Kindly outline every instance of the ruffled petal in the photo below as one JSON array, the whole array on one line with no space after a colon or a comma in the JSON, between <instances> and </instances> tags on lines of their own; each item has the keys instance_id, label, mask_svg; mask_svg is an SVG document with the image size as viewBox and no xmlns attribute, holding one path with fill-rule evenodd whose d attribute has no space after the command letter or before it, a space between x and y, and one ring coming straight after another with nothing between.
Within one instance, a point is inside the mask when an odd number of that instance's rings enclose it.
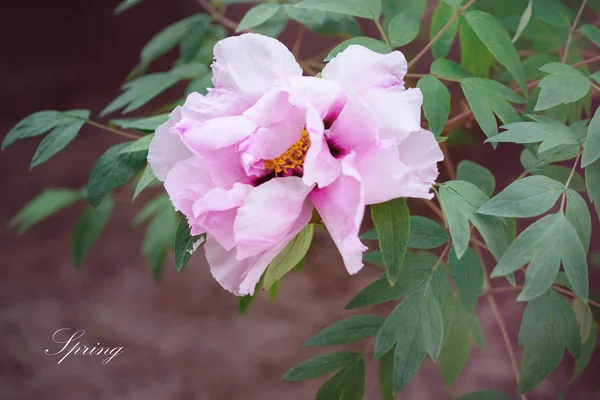
<instances>
[{"instance_id":1,"label":"ruffled petal","mask_svg":"<svg viewBox=\"0 0 600 400\"><path fill-rule=\"evenodd\" d=\"M271 248L282 240L284 236L291 228L300 214L305 200L312 187L305 185L300 177L284 177L273 179L255 188L247 197L244 205L239 208L234 225L235 239L238 244L237 249L237 258L242 259L256 255Z\"/></svg>"},{"instance_id":2,"label":"ruffled petal","mask_svg":"<svg viewBox=\"0 0 600 400\"><path fill-rule=\"evenodd\" d=\"M228 251L221 246L216 240L209 235L204 246L205 252L213 277L227 290L238 296L252 295L260 278L270 263L287 245L310 221L312 214L312 207L309 201L305 201L298 217L292 225L290 230L286 232L278 243L268 250L254 256L246 258L238 261L235 249Z\"/></svg>"},{"instance_id":3,"label":"ruffled petal","mask_svg":"<svg viewBox=\"0 0 600 400\"><path fill-rule=\"evenodd\" d=\"M305 185L310 186L316 184L321 188L327 186L336 180L341 172L341 162L332 156L324 135L324 125L322 120L317 111L312 108L307 108L306 127L310 140L311 144L306 154L303 169L303 181Z\"/></svg>"},{"instance_id":4,"label":"ruffled petal","mask_svg":"<svg viewBox=\"0 0 600 400\"><path fill-rule=\"evenodd\" d=\"M335 82L313 77L297 77L288 80L289 102L295 106L305 109L309 107L315 110L323 121L333 121L339 114L343 108L346 101L346 95L343 87Z\"/></svg>"},{"instance_id":5,"label":"ruffled petal","mask_svg":"<svg viewBox=\"0 0 600 400\"><path fill-rule=\"evenodd\" d=\"M378 134L380 125L372 109L355 93L351 93L348 97L343 109L329 130L329 138L334 146L340 149L345 154L354 151L360 152L366 146L370 146L378 140Z\"/></svg>"},{"instance_id":6,"label":"ruffled petal","mask_svg":"<svg viewBox=\"0 0 600 400\"><path fill-rule=\"evenodd\" d=\"M164 185L174 207L186 215L191 223L194 218L192 207L193 203L200 197L216 186L206 172L206 167L205 160L200 157L194 156L176 164L169 172L165 180Z\"/></svg>"},{"instance_id":7,"label":"ruffled petal","mask_svg":"<svg viewBox=\"0 0 600 400\"><path fill-rule=\"evenodd\" d=\"M238 94L246 100L253 103L279 82L294 76L302 76L302 71L291 52L278 40L262 35L248 33L239 36L229 37L218 42L214 49L215 61L212 66L214 87L228 89Z\"/></svg>"},{"instance_id":8,"label":"ruffled petal","mask_svg":"<svg viewBox=\"0 0 600 400\"><path fill-rule=\"evenodd\" d=\"M379 137L382 139L396 139L398 142L404 139L412 132L420 130L421 118L421 107L423 99L420 89L416 88L405 90L399 87L395 87L386 89L378 88L374 88L371 90L365 90L362 95L363 100L369 107L375 115L380 125Z\"/></svg>"},{"instance_id":9,"label":"ruffled petal","mask_svg":"<svg viewBox=\"0 0 600 400\"><path fill-rule=\"evenodd\" d=\"M194 120L184 119L177 124L177 128L181 132L185 144L194 149L203 155L211 151L231 146L243 140L256 130L256 125L246 116L236 116L217 118L198 123Z\"/></svg>"},{"instance_id":10,"label":"ruffled petal","mask_svg":"<svg viewBox=\"0 0 600 400\"><path fill-rule=\"evenodd\" d=\"M364 214L365 204L363 186L359 175L354 166L355 153L351 153L342 159L342 173L338 179L330 185L322 189L315 189L309 197L317 210L342 256L345 266L350 274L356 274L362 267L362 253L367 249L360 241L358 234Z\"/></svg>"},{"instance_id":11,"label":"ruffled petal","mask_svg":"<svg viewBox=\"0 0 600 400\"><path fill-rule=\"evenodd\" d=\"M328 63L322 71L322 78L334 81L346 88L355 90L359 92L376 87L383 88L388 88L394 86L404 87L403 79L407 70L407 63L403 54L399 51L395 51L388 54L379 54L363 46L357 45L351 45Z\"/></svg>"},{"instance_id":12,"label":"ruffled petal","mask_svg":"<svg viewBox=\"0 0 600 400\"><path fill-rule=\"evenodd\" d=\"M156 177L161 181L165 181L168 173L177 163L191 157L193 154L183 142L180 135L173 128L181 119L182 108L177 106L170 115L168 121L157 128L154 137L151 141L148 156L148 161Z\"/></svg>"},{"instance_id":13,"label":"ruffled petal","mask_svg":"<svg viewBox=\"0 0 600 400\"><path fill-rule=\"evenodd\" d=\"M182 108L182 117L200 122L210 119L236 115L240 115L245 111L252 106L252 104L230 90L224 89L214 89L208 89L208 94L205 95L195 92L189 94Z\"/></svg>"}]
</instances>

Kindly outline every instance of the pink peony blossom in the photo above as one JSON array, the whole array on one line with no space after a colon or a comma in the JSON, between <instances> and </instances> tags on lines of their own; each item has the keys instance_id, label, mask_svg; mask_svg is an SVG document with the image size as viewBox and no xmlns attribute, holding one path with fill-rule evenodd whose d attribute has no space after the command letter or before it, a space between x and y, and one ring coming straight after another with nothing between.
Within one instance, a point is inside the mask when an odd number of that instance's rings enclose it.
<instances>
[{"instance_id":1,"label":"pink peony blossom","mask_svg":"<svg viewBox=\"0 0 600 400\"><path fill-rule=\"evenodd\" d=\"M444 157L433 135L420 127L422 95L419 89L405 89L403 79L408 67L403 54L397 51L383 55L357 45L351 45L324 68L320 78L302 76L302 70L286 47L274 39L254 33L223 39L214 47L215 61L212 66L214 87L206 96L191 93L183 106L175 109L166 123L158 128L151 144L148 160L155 174L164 184L174 206L187 217L193 235L207 233L205 251L213 276L226 289L237 295L252 294L257 283L271 261L310 221L315 207L340 252L349 273L354 274L362 268L362 253L367 249L357 237L366 206L400 197L431 198L430 188L438 176L437 163Z\"/></svg>"}]
</instances>

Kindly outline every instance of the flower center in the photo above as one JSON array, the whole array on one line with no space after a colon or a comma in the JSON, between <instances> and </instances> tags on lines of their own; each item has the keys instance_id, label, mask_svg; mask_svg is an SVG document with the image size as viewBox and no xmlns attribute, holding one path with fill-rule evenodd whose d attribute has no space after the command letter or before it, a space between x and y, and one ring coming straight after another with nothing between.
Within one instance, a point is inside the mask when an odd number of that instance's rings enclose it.
<instances>
[{"instance_id":1,"label":"flower center","mask_svg":"<svg viewBox=\"0 0 600 400\"><path fill-rule=\"evenodd\" d=\"M310 141L307 130L303 129L300 139L290 147L280 156L274 159L264 161L264 168L267 170L273 170L276 176L286 175L295 171L300 172L303 170L303 164L307 151L310 146Z\"/></svg>"}]
</instances>

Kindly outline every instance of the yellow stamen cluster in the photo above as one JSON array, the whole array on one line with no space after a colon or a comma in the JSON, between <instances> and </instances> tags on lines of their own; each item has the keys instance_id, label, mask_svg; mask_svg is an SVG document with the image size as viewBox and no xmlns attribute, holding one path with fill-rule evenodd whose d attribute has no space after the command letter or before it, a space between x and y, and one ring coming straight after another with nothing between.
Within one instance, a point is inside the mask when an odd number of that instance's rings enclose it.
<instances>
[{"instance_id":1,"label":"yellow stamen cluster","mask_svg":"<svg viewBox=\"0 0 600 400\"><path fill-rule=\"evenodd\" d=\"M294 170L302 171L303 167L303 163L308 149L310 146L310 139L306 130L304 129L299 140L286 150L282 155L275 159L264 161L264 168L267 170L271 170L275 171L276 176L287 173Z\"/></svg>"}]
</instances>

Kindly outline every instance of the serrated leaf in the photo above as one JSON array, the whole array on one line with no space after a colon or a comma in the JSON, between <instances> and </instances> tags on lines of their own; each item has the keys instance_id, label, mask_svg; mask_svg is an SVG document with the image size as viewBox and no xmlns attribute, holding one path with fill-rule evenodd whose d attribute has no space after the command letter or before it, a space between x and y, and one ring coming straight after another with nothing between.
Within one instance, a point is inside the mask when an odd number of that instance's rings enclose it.
<instances>
[{"instance_id":1,"label":"serrated leaf","mask_svg":"<svg viewBox=\"0 0 600 400\"><path fill-rule=\"evenodd\" d=\"M432 14L430 29L430 40L437 35L448 22L453 17L457 11L457 7L447 2L441 2ZM459 24L459 20L457 18L446 30L432 46L432 53L435 59L446 57L455 39Z\"/></svg>"},{"instance_id":2,"label":"serrated leaf","mask_svg":"<svg viewBox=\"0 0 600 400\"><path fill-rule=\"evenodd\" d=\"M169 115L170 114L166 113L150 117L142 118L119 119L111 120L111 124L118 126L124 129L131 129L154 132L157 128L168 120Z\"/></svg>"},{"instance_id":3,"label":"serrated leaf","mask_svg":"<svg viewBox=\"0 0 600 400\"><path fill-rule=\"evenodd\" d=\"M591 164L600 158L600 113L597 108L594 116L589 124L587 137L585 142L583 154L582 159L582 167L584 168Z\"/></svg>"},{"instance_id":4,"label":"serrated leaf","mask_svg":"<svg viewBox=\"0 0 600 400\"><path fill-rule=\"evenodd\" d=\"M477 210L478 213L483 214L502 217L513 217L524 218L540 215L552 208L565 189L563 184L553 180L544 176L531 176L516 181L511 184L505 189Z\"/></svg>"},{"instance_id":5,"label":"serrated leaf","mask_svg":"<svg viewBox=\"0 0 600 400\"><path fill-rule=\"evenodd\" d=\"M464 78L472 77L471 73L456 63L450 60L444 59L436 59L431 65L430 70L430 74L442 78L442 79L459 81Z\"/></svg>"},{"instance_id":6,"label":"serrated leaf","mask_svg":"<svg viewBox=\"0 0 600 400\"><path fill-rule=\"evenodd\" d=\"M343 35L358 36L362 35L362 30L355 18L347 15L323 11L298 8L288 4L284 4L283 8L286 14L292 19L302 24L307 28L323 36L336 36Z\"/></svg>"},{"instance_id":7,"label":"serrated leaf","mask_svg":"<svg viewBox=\"0 0 600 400\"><path fill-rule=\"evenodd\" d=\"M362 340L376 335L384 320L376 315L356 315L337 322L321 331L309 339L304 345L305 347L326 346L331 346L347 344Z\"/></svg>"},{"instance_id":8,"label":"serrated leaf","mask_svg":"<svg viewBox=\"0 0 600 400\"><path fill-rule=\"evenodd\" d=\"M93 206L97 206L105 195L115 188L120 186L131 180L146 164L147 152L140 152L120 154L122 150L133 142L126 142L114 146L108 149L97 161L92 170L87 186L87 196L89 203Z\"/></svg>"},{"instance_id":9,"label":"serrated leaf","mask_svg":"<svg viewBox=\"0 0 600 400\"><path fill-rule=\"evenodd\" d=\"M354 44L363 46L375 52L382 54L386 54L391 52L391 50L387 44L379 40L374 39L369 37L365 37L359 36L347 40L341 43L334 48L323 61L328 62L334 58L340 53L349 47L349 46Z\"/></svg>"},{"instance_id":10,"label":"serrated leaf","mask_svg":"<svg viewBox=\"0 0 600 400\"><path fill-rule=\"evenodd\" d=\"M488 138L496 137L498 130L496 116L505 124L515 123L522 120L521 119L510 103L522 104L525 100L505 86L498 82L486 79L478 78L466 78L461 80L461 87L470 106L474 116L481 128Z\"/></svg>"},{"instance_id":11,"label":"serrated leaf","mask_svg":"<svg viewBox=\"0 0 600 400\"><path fill-rule=\"evenodd\" d=\"M178 272L182 272L193 253L198 247L204 243L206 239L206 235L191 236L190 229L186 216L180 216L174 238L173 248L174 252L175 264Z\"/></svg>"},{"instance_id":12,"label":"serrated leaf","mask_svg":"<svg viewBox=\"0 0 600 400\"><path fill-rule=\"evenodd\" d=\"M47 189L38 194L35 198L28 202L9 222L9 226L14 227L18 227L18 231L21 235L32 226L42 221L53 214L65 208L70 206L77 201L83 199L85 195L85 191L62 188Z\"/></svg>"},{"instance_id":13,"label":"serrated leaf","mask_svg":"<svg viewBox=\"0 0 600 400\"><path fill-rule=\"evenodd\" d=\"M459 261L456 257L454 250L451 250L448 257L448 265L462 304L468 312L473 312L477 303L479 297L483 291L483 268L480 259L472 249L468 249L464 255Z\"/></svg>"},{"instance_id":14,"label":"serrated leaf","mask_svg":"<svg viewBox=\"0 0 600 400\"><path fill-rule=\"evenodd\" d=\"M382 7L381 0L304 0L294 6L297 7L325 11L327 11L375 20L379 18L381 13Z\"/></svg>"},{"instance_id":15,"label":"serrated leaf","mask_svg":"<svg viewBox=\"0 0 600 400\"><path fill-rule=\"evenodd\" d=\"M314 232L314 224L309 224L298 233L298 234L271 262L266 269L263 288L268 289L294 268L305 256L311 244Z\"/></svg>"},{"instance_id":16,"label":"serrated leaf","mask_svg":"<svg viewBox=\"0 0 600 400\"><path fill-rule=\"evenodd\" d=\"M470 11L463 14L464 17L480 39L494 56L511 74L515 79L524 93L527 93L525 74L519 57L508 34L500 22L493 16L487 13L480 11Z\"/></svg>"},{"instance_id":17,"label":"serrated leaf","mask_svg":"<svg viewBox=\"0 0 600 400\"><path fill-rule=\"evenodd\" d=\"M321 354L299 364L292 368L284 375L283 380L286 381L302 381L316 378L349 366L357 360L361 356L359 353L345 352L333 352L331 353Z\"/></svg>"},{"instance_id":18,"label":"serrated leaf","mask_svg":"<svg viewBox=\"0 0 600 400\"><path fill-rule=\"evenodd\" d=\"M492 196L496 186L495 178L490 170L478 164L468 160L462 160L457 167L457 179L460 180L472 183L488 196Z\"/></svg>"},{"instance_id":19,"label":"serrated leaf","mask_svg":"<svg viewBox=\"0 0 600 400\"><path fill-rule=\"evenodd\" d=\"M534 111L541 111L546 110L561 104L566 104L574 102L582 98L588 93L590 86L589 82L585 76L578 70L569 65L557 62L552 62L541 67L540 70L551 74L542 79L538 85L541 89Z\"/></svg>"},{"instance_id":20,"label":"serrated leaf","mask_svg":"<svg viewBox=\"0 0 600 400\"><path fill-rule=\"evenodd\" d=\"M443 128L448 119L450 112L450 93L444 84L430 74L419 79L417 86L421 91L423 95L423 111L429 124L429 130L438 138L441 133Z\"/></svg>"},{"instance_id":21,"label":"serrated leaf","mask_svg":"<svg viewBox=\"0 0 600 400\"><path fill-rule=\"evenodd\" d=\"M76 223L72 236L72 259L76 269L79 267L86 254L100 235L106 225L114 207L114 201L111 196L106 196L97 208L89 207L81 214Z\"/></svg>"},{"instance_id":22,"label":"serrated leaf","mask_svg":"<svg viewBox=\"0 0 600 400\"><path fill-rule=\"evenodd\" d=\"M281 11L283 7L279 4L271 3L264 3L255 6L250 9L244 16L241 20L236 30L237 33L253 28L266 22L277 13Z\"/></svg>"},{"instance_id":23,"label":"serrated leaf","mask_svg":"<svg viewBox=\"0 0 600 400\"><path fill-rule=\"evenodd\" d=\"M376 228L379 240L380 249L383 257L389 282L393 286L396 282L401 271L408 243L408 239L410 232L410 213L405 199L399 198L383 203L371 205L371 215Z\"/></svg>"}]
</instances>

